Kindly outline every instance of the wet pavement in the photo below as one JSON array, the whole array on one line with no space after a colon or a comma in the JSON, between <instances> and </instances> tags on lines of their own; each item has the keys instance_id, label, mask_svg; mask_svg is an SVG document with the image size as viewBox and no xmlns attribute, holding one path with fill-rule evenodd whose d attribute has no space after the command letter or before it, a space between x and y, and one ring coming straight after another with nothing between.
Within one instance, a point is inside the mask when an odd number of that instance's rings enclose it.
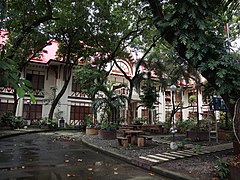
<instances>
[{"instance_id":1,"label":"wet pavement","mask_svg":"<svg viewBox=\"0 0 240 180\"><path fill-rule=\"evenodd\" d=\"M39 179L48 180L46 179L55 180L70 179L91 180L89 179L108 180L156 180L167 179L148 171L147 171L137 167L94 151L83 145L81 141L82 133L74 131L58 131L56 132L49 132L32 134L28 134L2 139L0 139L0 179Z\"/></svg>"}]
</instances>

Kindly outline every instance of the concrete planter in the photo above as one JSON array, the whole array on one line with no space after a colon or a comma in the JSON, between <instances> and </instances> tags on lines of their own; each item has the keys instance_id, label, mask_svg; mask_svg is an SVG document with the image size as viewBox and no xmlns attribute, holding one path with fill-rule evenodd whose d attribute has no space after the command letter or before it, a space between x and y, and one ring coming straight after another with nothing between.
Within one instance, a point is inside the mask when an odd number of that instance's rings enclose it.
<instances>
[{"instance_id":1,"label":"concrete planter","mask_svg":"<svg viewBox=\"0 0 240 180\"><path fill-rule=\"evenodd\" d=\"M191 139L193 141L200 140L204 141L205 140L209 140L209 132L207 131L203 131L189 130L191 131L186 131L186 137Z\"/></svg>"},{"instance_id":2,"label":"concrete planter","mask_svg":"<svg viewBox=\"0 0 240 180\"><path fill-rule=\"evenodd\" d=\"M117 130L99 130L98 135L100 139L107 140L112 140L116 139L117 134L116 131Z\"/></svg>"},{"instance_id":3,"label":"concrete planter","mask_svg":"<svg viewBox=\"0 0 240 180\"><path fill-rule=\"evenodd\" d=\"M98 134L98 130L95 128L86 128L86 135L97 135Z\"/></svg>"},{"instance_id":4,"label":"concrete planter","mask_svg":"<svg viewBox=\"0 0 240 180\"><path fill-rule=\"evenodd\" d=\"M233 154L236 155L240 154L240 145L236 140L234 141L233 142ZM239 177L240 177L240 176L239 175Z\"/></svg>"},{"instance_id":5,"label":"concrete planter","mask_svg":"<svg viewBox=\"0 0 240 180\"><path fill-rule=\"evenodd\" d=\"M240 167L235 166L231 165L229 166L230 174L230 180L239 180L240 174Z\"/></svg>"},{"instance_id":6,"label":"concrete planter","mask_svg":"<svg viewBox=\"0 0 240 180\"><path fill-rule=\"evenodd\" d=\"M219 130L218 133L218 138L221 140L230 140L234 138L234 134L233 131L229 130Z\"/></svg>"}]
</instances>

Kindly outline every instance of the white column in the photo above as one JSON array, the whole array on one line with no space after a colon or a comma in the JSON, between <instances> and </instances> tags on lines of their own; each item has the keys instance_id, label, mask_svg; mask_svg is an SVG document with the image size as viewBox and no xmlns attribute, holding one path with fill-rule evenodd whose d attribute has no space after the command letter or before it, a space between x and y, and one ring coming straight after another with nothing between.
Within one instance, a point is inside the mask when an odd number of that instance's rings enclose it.
<instances>
[{"instance_id":1,"label":"white column","mask_svg":"<svg viewBox=\"0 0 240 180\"><path fill-rule=\"evenodd\" d=\"M202 120L202 107L203 103L202 96L202 89L199 89L198 93L199 91L198 96L198 108L199 116L199 120Z\"/></svg>"},{"instance_id":2,"label":"white column","mask_svg":"<svg viewBox=\"0 0 240 180\"><path fill-rule=\"evenodd\" d=\"M189 93L185 92L182 99L183 103L183 107L187 107L189 105L188 100L188 94ZM189 108L185 108L187 109L183 109L182 113L183 111L183 120L186 120L189 116Z\"/></svg>"},{"instance_id":3,"label":"white column","mask_svg":"<svg viewBox=\"0 0 240 180\"><path fill-rule=\"evenodd\" d=\"M23 111L24 99L22 98L20 98L18 102L17 108L16 111L16 116L22 116L23 115Z\"/></svg>"}]
</instances>

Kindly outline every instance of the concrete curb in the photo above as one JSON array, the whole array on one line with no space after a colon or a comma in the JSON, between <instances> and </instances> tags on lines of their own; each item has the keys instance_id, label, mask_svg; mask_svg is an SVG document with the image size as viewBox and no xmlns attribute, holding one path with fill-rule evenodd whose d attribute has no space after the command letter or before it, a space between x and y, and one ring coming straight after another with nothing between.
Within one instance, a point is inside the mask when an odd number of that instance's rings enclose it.
<instances>
[{"instance_id":1,"label":"concrete curb","mask_svg":"<svg viewBox=\"0 0 240 180\"><path fill-rule=\"evenodd\" d=\"M191 177L187 175L171 171L167 170L168 169L161 168L157 166L152 166L151 169L152 172L156 172L155 173L163 176L166 177L176 180L195 180L196 178Z\"/></svg>"}]
</instances>

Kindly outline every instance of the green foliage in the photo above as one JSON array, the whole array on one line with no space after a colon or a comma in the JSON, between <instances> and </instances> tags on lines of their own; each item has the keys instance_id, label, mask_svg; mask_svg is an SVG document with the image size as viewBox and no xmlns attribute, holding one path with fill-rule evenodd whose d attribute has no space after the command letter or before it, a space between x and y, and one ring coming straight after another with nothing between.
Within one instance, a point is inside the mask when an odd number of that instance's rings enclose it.
<instances>
[{"instance_id":1,"label":"green foliage","mask_svg":"<svg viewBox=\"0 0 240 180\"><path fill-rule=\"evenodd\" d=\"M236 53L231 52L230 42L236 38L236 34L239 34L239 28L235 28L239 25L239 3L236 1L197 1L199 2L188 0L187 1L181 0L179 1L168 1L163 4L157 2L147 1L150 5L149 10L152 10L155 21L155 25L164 39L176 50L175 56L172 60L174 63L174 59L180 59L184 60L186 68L183 72L185 73L189 73L189 67L202 74L210 84L219 94L224 95L224 99L227 105L232 109L234 103L240 96L240 81L238 77L240 64L239 57ZM224 30L224 25L228 22L230 25L230 36L228 39L228 35Z\"/></svg>"},{"instance_id":2,"label":"green foliage","mask_svg":"<svg viewBox=\"0 0 240 180\"><path fill-rule=\"evenodd\" d=\"M94 111L95 112L99 110L102 110L104 114L103 116L105 116L106 114L107 121L110 122L112 121L112 114L115 109L115 108L119 108L124 106L127 98L125 95L119 94L118 94L116 90L120 88L126 86L124 85L119 85L115 86L114 87L115 83L107 83L109 84L101 85L101 84L96 86L95 93L96 99L95 97L92 101L92 107Z\"/></svg>"},{"instance_id":3,"label":"green foliage","mask_svg":"<svg viewBox=\"0 0 240 180\"><path fill-rule=\"evenodd\" d=\"M57 120L45 118L41 119L40 122L41 126L46 126L51 129L53 129L57 128L58 123Z\"/></svg>"},{"instance_id":4,"label":"green foliage","mask_svg":"<svg viewBox=\"0 0 240 180\"><path fill-rule=\"evenodd\" d=\"M189 98L189 102L192 104L194 102L196 102L196 98L197 99L195 95L191 95Z\"/></svg>"},{"instance_id":5,"label":"green foliage","mask_svg":"<svg viewBox=\"0 0 240 180\"><path fill-rule=\"evenodd\" d=\"M221 180L222 179L227 179L227 176L228 178L230 172L229 168L229 164L225 161L222 159L218 158L217 164L214 166L214 168Z\"/></svg>"},{"instance_id":6,"label":"green foliage","mask_svg":"<svg viewBox=\"0 0 240 180\"><path fill-rule=\"evenodd\" d=\"M157 100L157 95L156 88L150 77L150 75L148 75L148 77L146 81L144 81L144 85L141 87L143 95L140 95L140 98L141 100L148 109L154 108L153 107L154 104Z\"/></svg>"},{"instance_id":7,"label":"green foliage","mask_svg":"<svg viewBox=\"0 0 240 180\"><path fill-rule=\"evenodd\" d=\"M93 99L96 93L96 87L100 84L105 82L105 78L104 73L96 68L95 68L88 64L84 65L79 65L75 67L74 72L74 81L78 84L79 84L81 91L85 93L92 99Z\"/></svg>"},{"instance_id":8,"label":"green foliage","mask_svg":"<svg viewBox=\"0 0 240 180\"><path fill-rule=\"evenodd\" d=\"M86 125L86 128L93 128L94 126L94 124L93 119L91 115L87 115L89 116L85 117L84 121L84 125Z\"/></svg>"},{"instance_id":9,"label":"green foliage","mask_svg":"<svg viewBox=\"0 0 240 180\"><path fill-rule=\"evenodd\" d=\"M141 118L143 117L134 119L134 124L143 124L149 121L148 120L147 118Z\"/></svg>"},{"instance_id":10,"label":"green foliage","mask_svg":"<svg viewBox=\"0 0 240 180\"><path fill-rule=\"evenodd\" d=\"M179 130L180 128L180 132L184 133L188 130L190 130L195 129L196 125L196 123L194 119L186 119L188 120L181 121L177 121L177 126Z\"/></svg>"},{"instance_id":11,"label":"green foliage","mask_svg":"<svg viewBox=\"0 0 240 180\"><path fill-rule=\"evenodd\" d=\"M10 126L12 128L19 128L23 127L23 121L22 117L16 117L10 112L6 112L6 114L5 112L1 118L0 122L0 126L7 127L5 126Z\"/></svg>"},{"instance_id":12,"label":"green foliage","mask_svg":"<svg viewBox=\"0 0 240 180\"><path fill-rule=\"evenodd\" d=\"M199 153L201 150L201 145L197 144L195 144L194 147L194 152Z\"/></svg>"},{"instance_id":13,"label":"green foliage","mask_svg":"<svg viewBox=\"0 0 240 180\"><path fill-rule=\"evenodd\" d=\"M100 128L103 130L107 130L111 131L112 130L116 130L117 129L117 125L109 122L108 121L104 121L100 124Z\"/></svg>"}]
</instances>

